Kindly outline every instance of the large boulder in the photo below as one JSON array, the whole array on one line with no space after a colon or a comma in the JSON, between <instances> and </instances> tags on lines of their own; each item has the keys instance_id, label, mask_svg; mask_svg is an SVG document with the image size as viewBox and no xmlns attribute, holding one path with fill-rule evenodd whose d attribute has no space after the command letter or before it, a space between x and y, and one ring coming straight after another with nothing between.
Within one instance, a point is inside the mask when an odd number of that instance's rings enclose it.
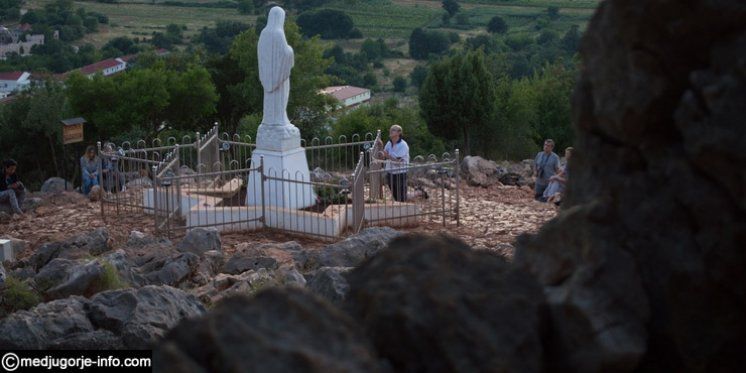
<instances>
[{"instance_id":1,"label":"large boulder","mask_svg":"<svg viewBox=\"0 0 746 373\"><path fill-rule=\"evenodd\" d=\"M53 259L58 257L69 259L75 259L99 255L110 250L108 231L104 228L98 228L90 232L72 237L64 241L58 242L47 243L41 246L29 259L30 264L37 270L39 270Z\"/></svg>"},{"instance_id":2,"label":"large boulder","mask_svg":"<svg viewBox=\"0 0 746 373\"><path fill-rule=\"evenodd\" d=\"M95 328L86 316L85 307L88 301L83 297L75 296L57 300L51 302L40 304L30 310L20 310L0 320L0 349L46 349L51 341L77 333L92 332Z\"/></svg>"},{"instance_id":3,"label":"large boulder","mask_svg":"<svg viewBox=\"0 0 746 373\"><path fill-rule=\"evenodd\" d=\"M251 250L247 249L247 250L237 252L229 259L225 263L221 268L221 272L231 274L239 274L248 270L257 270L260 268L264 268L274 270L279 267L277 260L272 257L267 255L264 251L255 249Z\"/></svg>"},{"instance_id":4,"label":"large boulder","mask_svg":"<svg viewBox=\"0 0 746 373\"><path fill-rule=\"evenodd\" d=\"M487 187L499 183L499 178L501 175L498 171L498 167L496 163L477 156L466 156L461 162L461 171L468 183L473 186Z\"/></svg>"},{"instance_id":5,"label":"large boulder","mask_svg":"<svg viewBox=\"0 0 746 373\"><path fill-rule=\"evenodd\" d=\"M176 286L189 279L195 273L200 261L198 255L189 252L175 254L169 257L161 258L146 264L136 269L142 276L148 284Z\"/></svg>"},{"instance_id":6,"label":"large boulder","mask_svg":"<svg viewBox=\"0 0 746 373\"><path fill-rule=\"evenodd\" d=\"M205 308L195 297L177 289L167 286L147 286L137 289L125 289L102 292L93 297L86 306L87 312L91 322L96 328L110 331L116 335L120 336L124 346L131 349L141 349L151 347L154 342L177 324L181 319L197 317L205 312Z\"/></svg>"},{"instance_id":7,"label":"large boulder","mask_svg":"<svg viewBox=\"0 0 746 373\"><path fill-rule=\"evenodd\" d=\"M108 273L101 261L95 260L80 260L78 261L60 258L56 258L46 265L34 277L34 284L36 289L44 294L45 298L50 300L67 297L71 295L80 295L88 297L98 292L109 289L115 286L121 286L120 279L111 276L118 276L118 273Z\"/></svg>"},{"instance_id":8,"label":"large boulder","mask_svg":"<svg viewBox=\"0 0 746 373\"><path fill-rule=\"evenodd\" d=\"M221 273L214 277L209 283L194 290L194 294L205 304L214 304L227 297L238 294L249 295L254 294L266 288L281 285L281 280L274 272L261 268L256 271L252 270L246 271L238 275L233 275Z\"/></svg>"},{"instance_id":9,"label":"large boulder","mask_svg":"<svg viewBox=\"0 0 746 373\"><path fill-rule=\"evenodd\" d=\"M41 188L41 192L46 193L57 193L65 191L65 190L70 191L74 191L74 184L68 180L67 184L67 188L65 188L65 180L61 178L57 177L53 177L48 179L43 183Z\"/></svg>"},{"instance_id":10,"label":"large boulder","mask_svg":"<svg viewBox=\"0 0 746 373\"><path fill-rule=\"evenodd\" d=\"M315 372L373 372L381 370L369 343L350 318L324 301L301 289L291 288L275 288L264 291L251 298L243 296L225 299L202 318L184 321L168 333L154 353L155 370L165 372L205 371L268 372L290 372L294 371Z\"/></svg>"},{"instance_id":11,"label":"large boulder","mask_svg":"<svg viewBox=\"0 0 746 373\"><path fill-rule=\"evenodd\" d=\"M188 252L200 255L207 251L213 250L222 251L222 246L220 236L216 228L195 228L188 231L184 238L177 244L176 249L181 252Z\"/></svg>"},{"instance_id":12,"label":"large boulder","mask_svg":"<svg viewBox=\"0 0 746 373\"><path fill-rule=\"evenodd\" d=\"M538 372L542 370L543 351L541 333L544 328L544 296L540 285L526 273L513 268L499 256L484 251L475 251L455 238L419 235L409 235L393 240L389 246L347 275L350 288L345 305L354 318L360 321L382 357L387 359L396 371L478 371L485 370L507 372Z\"/></svg>"},{"instance_id":13,"label":"large boulder","mask_svg":"<svg viewBox=\"0 0 746 373\"><path fill-rule=\"evenodd\" d=\"M662 0L609 0L601 3L584 36L580 52L583 66L573 99L573 116L577 134L569 184L560 216L535 236L521 240L516 248L515 264L534 273L546 288L553 327L548 345L554 370L577 371L742 371L746 347L746 259L746 200L744 192L745 169L746 149L746 72L746 9L742 0L693 0L681 5Z\"/></svg>"},{"instance_id":14,"label":"large boulder","mask_svg":"<svg viewBox=\"0 0 746 373\"><path fill-rule=\"evenodd\" d=\"M358 265L366 259L373 256L381 249L387 245L390 240L400 235L400 232L388 227L372 227L363 230L357 234L349 237L342 241L327 246L319 250L306 250L293 252L294 259L298 266L304 271L313 271L322 267L354 267Z\"/></svg>"}]
</instances>

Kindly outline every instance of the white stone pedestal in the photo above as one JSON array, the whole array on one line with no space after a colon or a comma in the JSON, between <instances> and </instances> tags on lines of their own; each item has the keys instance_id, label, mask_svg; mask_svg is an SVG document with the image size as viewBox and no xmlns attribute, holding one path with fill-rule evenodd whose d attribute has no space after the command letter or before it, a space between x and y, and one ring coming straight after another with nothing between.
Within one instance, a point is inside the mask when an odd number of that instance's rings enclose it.
<instances>
[{"instance_id":1,"label":"white stone pedestal","mask_svg":"<svg viewBox=\"0 0 746 373\"><path fill-rule=\"evenodd\" d=\"M253 167L258 167L263 156L264 164L264 174L269 177L285 179L287 180L265 180L264 185L265 206L273 206L291 209L299 209L311 206L316 203L316 196L310 181L310 174L305 149L300 146L300 135L298 129L294 126L270 126L260 125L257 137L257 147L252 154L252 161ZM257 172L250 172L247 190L247 205L261 205L261 175Z\"/></svg>"}]
</instances>

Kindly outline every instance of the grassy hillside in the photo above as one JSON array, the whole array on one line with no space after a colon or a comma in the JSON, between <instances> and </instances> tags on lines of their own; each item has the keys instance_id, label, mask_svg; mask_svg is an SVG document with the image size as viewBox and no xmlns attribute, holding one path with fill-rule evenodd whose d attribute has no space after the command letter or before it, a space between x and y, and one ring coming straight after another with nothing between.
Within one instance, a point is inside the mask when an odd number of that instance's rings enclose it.
<instances>
[{"instance_id":1,"label":"grassy hillside","mask_svg":"<svg viewBox=\"0 0 746 373\"><path fill-rule=\"evenodd\" d=\"M253 23L256 17L239 14L235 9L166 6L149 3L108 4L104 3L75 1L75 8L82 7L89 11L98 12L109 16L109 25L101 27L100 32L87 35L80 43L90 42L97 46L101 46L111 39L119 36L138 37L149 36L155 31L164 31L167 25L171 23L188 26L185 35L191 36L197 33L203 26L214 26L216 21L222 20L241 21L247 23ZM53 0L27 0L28 7L40 7ZM179 0L183 2L211 2L208 0Z\"/></svg>"}]
</instances>

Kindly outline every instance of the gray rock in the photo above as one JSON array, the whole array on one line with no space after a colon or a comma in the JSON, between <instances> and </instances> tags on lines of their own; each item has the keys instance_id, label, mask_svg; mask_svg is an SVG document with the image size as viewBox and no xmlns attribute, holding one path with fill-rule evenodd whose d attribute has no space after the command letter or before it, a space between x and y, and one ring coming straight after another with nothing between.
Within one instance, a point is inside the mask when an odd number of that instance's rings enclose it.
<instances>
[{"instance_id":1,"label":"gray rock","mask_svg":"<svg viewBox=\"0 0 746 373\"><path fill-rule=\"evenodd\" d=\"M476 186L487 187L499 183L498 165L494 161L490 161L477 156L466 156L461 163L461 171L466 181L471 185Z\"/></svg>"},{"instance_id":2,"label":"gray rock","mask_svg":"<svg viewBox=\"0 0 746 373\"><path fill-rule=\"evenodd\" d=\"M312 271L322 267L355 267L361 263L366 259L375 255L379 250L387 245L390 240L400 235L396 230L386 227L373 227L364 229L359 233L339 242L327 246L320 250L308 250L293 252L294 259L302 271Z\"/></svg>"},{"instance_id":3,"label":"gray rock","mask_svg":"<svg viewBox=\"0 0 746 373\"><path fill-rule=\"evenodd\" d=\"M219 273L224 264L225 259L223 254L221 251L211 250L204 253L200 261L192 278L193 282L199 285L206 285L212 277Z\"/></svg>"},{"instance_id":4,"label":"gray rock","mask_svg":"<svg viewBox=\"0 0 746 373\"><path fill-rule=\"evenodd\" d=\"M61 178L57 177L53 177L46 180L43 184L41 188L41 192L46 193L57 193L65 191L65 190L70 191L74 191L74 186L72 182L68 181L67 184L67 189L65 189L65 180Z\"/></svg>"},{"instance_id":5,"label":"gray rock","mask_svg":"<svg viewBox=\"0 0 746 373\"><path fill-rule=\"evenodd\" d=\"M40 291L43 292L58 285L67 279L73 267L79 264L78 261L61 258L55 258L42 268L34 277L35 288Z\"/></svg>"},{"instance_id":6,"label":"gray rock","mask_svg":"<svg viewBox=\"0 0 746 373\"><path fill-rule=\"evenodd\" d=\"M180 320L199 316L205 312L205 308L195 297L177 289L167 286L146 286L138 289L127 289L107 291L95 295L86 306L87 312L92 324L97 328L107 330L121 337L123 343L126 348L135 349L150 348L154 342L177 324Z\"/></svg>"},{"instance_id":7,"label":"gray rock","mask_svg":"<svg viewBox=\"0 0 746 373\"><path fill-rule=\"evenodd\" d=\"M126 244L127 247L140 247L154 245L166 245L170 246L171 242L167 238L161 237L155 237L144 233L139 231L131 231Z\"/></svg>"},{"instance_id":8,"label":"gray rock","mask_svg":"<svg viewBox=\"0 0 746 373\"><path fill-rule=\"evenodd\" d=\"M177 286L186 280L190 278L195 271L199 263L199 257L193 253L185 252L166 258L161 258L160 260L149 263L138 269L148 284L161 285Z\"/></svg>"},{"instance_id":9,"label":"gray rock","mask_svg":"<svg viewBox=\"0 0 746 373\"><path fill-rule=\"evenodd\" d=\"M100 329L89 332L85 332L73 333L52 341L44 348L51 350L112 350L125 349L122 338L107 330Z\"/></svg>"},{"instance_id":10,"label":"gray rock","mask_svg":"<svg viewBox=\"0 0 746 373\"><path fill-rule=\"evenodd\" d=\"M583 67L574 89L573 114L576 135L567 191L559 216L534 236L517 241L515 263L533 273L547 289L553 334L547 339L555 371L741 371L746 350L746 253L744 247L746 227L745 168L746 147L746 88L746 22L746 9L742 0L691 1L684 7L672 7L670 2L658 0L613 0L603 2L586 30L580 51Z\"/></svg>"},{"instance_id":11,"label":"gray rock","mask_svg":"<svg viewBox=\"0 0 746 373\"><path fill-rule=\"evenodd\" d=\"M312 275L307 284L308 289L335 304L341 304L344 300L349 290L349 285L344 275L352 269L351 267L322 267Z\"/></svg>"},{"instance_id":12,"label":"gray rock","mask_svg":"<svg viewBox=\"0 0 746 373\"><path fill-rule=\"evenodd\" d=\"M141 177L132 180L126 183L126 187L129 188L148 188L152 187L152 180L148 177Z\"/></svg>"},{"instance_id":13,"label":"gray rock","mask_svg":"<svg viewBox=\"0 0 746 373\"><path fill-rule=\"evenodd\" d=\"M141 282L138 277L139 276L134 270L126 251L122 249L118 249L101 257L104 262L109 263L117 272L120 279L128 284L134 285L142 283Z\"/></svg>"},{"instance_id":14,"label":"gray rock","mask_svg":"<svg viewBox=\"0 0 746 373\"><path fill-rule=\"evenodd\" d=\"M201 256L204 252L212 250L222 251L222 246L219 232L214 228L196 228L190 230L182 240L182 241L178 243L176 247L179 252L190 252Z\"/></svg>"},{"instance_id":15,"label":"gray rock","mask_svg":"<svg viewBox=\"0 0 746 373\"><path fill-rule=\"evenodd\" d=\"M6 279L6 271L4 266L1 262L0 265L0 284L4 284Z\"/></svg>"},{"instance_id":16,"label":"gray rock","mask_svg":"<svg viewBox=\"0 0 746 373\"><path fill-rule=\"evenodd\" d=\"M154 352L155 371L186 371L291 372L295 371L316 372L374 372L382 370L369 343L350 318L324 301L298 288L273 288L257 294L254 298L238 297L226 298L201 319L184 321L170 331Z\"/></svg>"},{"instance_id":17,"label":"gray rock","mask_svg":"<svg viewBox=\"0 0 746 373\"><path fill-rule=\"evenodd\" d=\"M282 285L289 286L306 287L307 282L304 276L299 272L295 266L284 266L279 268L276 272L277 277L279 281Z\"/></svg>"},{"instance_id":18,"label":"gray rock","mask_svg":"<svg viewBox=\"0 0 746 373\"><path fill-rule=\"evenodd\" d=\"M40 304L30 310L18 311L0 320L0 349L46 349L52 341L77 333L93 332L94 327L86 316L85 309L88 299L76 296Z\"/></svg>"},{"instance_id":19,"label":"gray rock","mask_svg":"<svg viewBox=\"0 0 746 373\"><path fill-rule=\"evenodd\" d=\"M53 259L58 257L69 259L75 259L90 256L97 256L111 249L108 241L109 237L108 232L105 228L98 228L90 232L69 238L66 241L49 243L42 245L29 259L30 263L37 271Z\"/></svg>"},{"instance_id":20,"label":"gray rock","mask_svg":"<svg viewBox=\"0 0 746 373\"><path fill-rule=\"evenodd\" d=\"M11 276L17 279L22 280L26 280L34 277L36 274L32 268L28 267L20 267L13 269L10 273Z\"/></svg>"},{"instance_id":21,"label":"gray rock","mask_svg":"<svg viewBox=\"0 0 746 373\"><path fill-rule=\"evenodd\" d=\"M248 254L236 253L222 266L221 271L222 273L235 274L239 274L248 270L257 270L260 268L264 268L273 270L278 268L277 260L268 256L255 256Z\"/></svg>"},{"instance_id":22,"label":"gray rock","mask_svg":"<svg viewBox=\"0 0 746 373\"><path fill-rule=\"evenodd\" d=\"M94 260L81 264L71 266L65 279L60 283L53 287L48 289L45 293L46 299L55 299L64 298L73 295L80 295L88 297L104 289L103 276L104 278L104 268L98 261Z\"/></svg>"},{"instance_id":23,"label":"gray rock","mask_svg":"<svg viewBox=\"0 0 746 373\"><path fill-rule=\"evenodd\" d=\"M514 269L499 256L473 250L459 240L442 236L409 235L392 240L390 246L346 275L350 288L344 306L356 320L360 321L382 357L388 360L396 371L480 371L488 367L490 371L507 372L542 372L543 349L541 333L544 329L544 295L538 283L524 272Z\"/></svg>"}]
</instances>

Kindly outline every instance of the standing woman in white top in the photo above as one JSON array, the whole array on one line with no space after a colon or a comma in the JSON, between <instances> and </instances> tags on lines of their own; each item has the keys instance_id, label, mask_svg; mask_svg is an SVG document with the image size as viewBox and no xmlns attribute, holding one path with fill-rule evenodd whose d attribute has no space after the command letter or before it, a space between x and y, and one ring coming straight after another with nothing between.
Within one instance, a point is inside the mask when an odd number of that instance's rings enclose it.
<instances>
[{"instance_id":1,"label":"standing woman in white top","mask_svg":"<svg viewBox=\"0 0 746 373\"><path fill-rule=\"evenodd\" d=\"M402 127L396 124L391 126L389 133L390 140L386 144L383 151L385 159L387 160L385 168L387 172L386 176L388 185L395 201L403 202L407 200L407 166L409 162L409 148L407 143L402 138Z\"/></svg>"}]
</instances>

